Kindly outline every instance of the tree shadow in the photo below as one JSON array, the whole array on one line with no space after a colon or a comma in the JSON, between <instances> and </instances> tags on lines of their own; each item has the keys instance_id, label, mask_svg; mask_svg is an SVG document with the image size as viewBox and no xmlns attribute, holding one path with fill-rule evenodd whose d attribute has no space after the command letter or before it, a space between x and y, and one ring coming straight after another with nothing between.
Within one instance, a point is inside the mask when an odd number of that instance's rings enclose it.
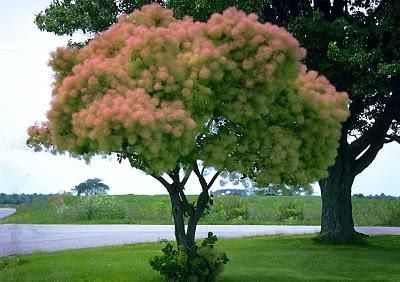
<instances>
[{"instance_id":1,"label":"tree shadow","mask_svg":"<svg viewBox=\"0 0 400 282\"><path fill-rule=\"evenodd\" d=\"M324 246L334 246L353 247L361 249L367 249L373 251L373 250L380 251L393 251L400 252L400 236L392 235L367 235L362 233L356 232L353 237L352 241L348 242L343 242L324 237L319 235L319 234L312 238L311 239L315 245ZM383 238L398 238L398 245L390 245L386 244L385 240L377 242L373 238L377 236ZM393 239L388 241L393 244Z\"/></svg>"}]
</instances>

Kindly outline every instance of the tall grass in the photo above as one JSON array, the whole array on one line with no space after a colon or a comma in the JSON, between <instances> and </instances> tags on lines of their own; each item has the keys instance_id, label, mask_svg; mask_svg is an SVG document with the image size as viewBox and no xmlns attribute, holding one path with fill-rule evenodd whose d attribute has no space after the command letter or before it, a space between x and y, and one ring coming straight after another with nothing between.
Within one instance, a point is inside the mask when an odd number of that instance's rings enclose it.
<instances>
[{"instance_id":1,"label":"tall grass","mask_svg":"<svg viewBox=\"0 0 400 282\"><path fill-rule=\"evenodd\" d=\"M65 195L57 197L53 197L47 201L40 201L17 206L17 212L13 215L0 221L0 223L69 223L128 224L173 224L170 201L167 195L146 196L139 195L105 196L113 201L124 211L117 216L109 213L105 216L95 216L90 218L67 217L57 217L57 210L61 207L71 210L81 201L79 197ZM304 225L320 225L321 201L319 196L304 196L300 197L290 196L254 196L248 197L226 196L214 197L214 202L209 215L201 219L200 224L281 224ZM353 199L353 212L355 225L390 226L400 226L400 200L369 199ZM192 202L196 200L196 196L189 196L188 200Z\"/></svg>"}]
</instances>

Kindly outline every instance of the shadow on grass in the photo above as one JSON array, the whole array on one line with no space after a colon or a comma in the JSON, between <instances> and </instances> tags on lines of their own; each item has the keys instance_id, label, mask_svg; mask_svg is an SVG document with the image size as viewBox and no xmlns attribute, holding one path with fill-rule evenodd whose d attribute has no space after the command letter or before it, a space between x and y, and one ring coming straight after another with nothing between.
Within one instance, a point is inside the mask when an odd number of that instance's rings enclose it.
<instances>
[{"instance_id":1,"label":"shadow on grass","mask_svg":"<svg viewBox=\"0 0 400 282\"><path fill-rule=\"evenodd\" d=\"M400 252L400 236L396 237L397 236L383 235L379 236L381 240L378 244L373 236L367 235L362 233L356 232L353 236L352 241L348 242L343 242L335 240L318 235L311 238L314 244L318 246L339 246L360 249L366 249L371 251L394 252ZM389 240L385 240L385 238L392 238ZM393 240L393 238L397 238L397 240Z\"/></svg>"}]
</instances>

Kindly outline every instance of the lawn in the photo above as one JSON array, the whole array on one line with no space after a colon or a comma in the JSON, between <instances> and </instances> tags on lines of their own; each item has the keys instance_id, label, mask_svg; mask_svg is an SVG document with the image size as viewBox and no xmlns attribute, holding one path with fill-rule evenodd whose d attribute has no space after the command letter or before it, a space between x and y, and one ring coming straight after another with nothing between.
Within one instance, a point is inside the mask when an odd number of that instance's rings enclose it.
<instances>
[{"instance_id":1,"label":"lawn","mask_svg":"<svg viewBox=\"0 0 400 282\"><path fill-rule=\"evenodd\" d=\"M219 281L257 281L280 280L290 281L297 280L383 280L400 281L400 236L379 236L369 237L364 244L349 246L322 245L313 241L311 235L299 236L270 236L235 239L224 239L217 242L217 247L226 252L231 259ZM37 253L25 256L4 258L0 260L3 269L0 272L0 281L92 281L161 281L161 276L150 268L148 259L160 253L161 244L157 243L150 244L142 244L47 253Z\"/></svg>"},{"instance_id":2,"label":"lawn","mask_svg":"<svg viewBox=\"0 0 400 282\"><path fill-rule=\"evenodd\" d=\"M319 225L321 213L321 198L316 196L304 196L300 197L288 196L269 196L233 197L225 196L223 197L215 197L213 206L209 215L202 219L200 224L278 224L301 225ZM78 198L71 195L61 198L53 198L47 201L38 201L17 206L17 212L13 215L0 221L0 223L30 223L41 224L72 223L91 224L172 224L172 218L170 210L170 201L167 195L146 196L138 195L122 195L120 196L108 196L125 203L128 210L127 214L123 218L111 219L106 216L102 216L98 219L90 220L80 220L57 217L56 211L60 204L72 205ZM353 199L353 217L356 225L389 226L400 226L400 200L363 199ZM279 218L279 214L289 209L288 204L294 205L299 213L298 217L289 215L285 218ZM189 201L195 201L195 196L190 196Z\"/></svg>"}]
</instances>

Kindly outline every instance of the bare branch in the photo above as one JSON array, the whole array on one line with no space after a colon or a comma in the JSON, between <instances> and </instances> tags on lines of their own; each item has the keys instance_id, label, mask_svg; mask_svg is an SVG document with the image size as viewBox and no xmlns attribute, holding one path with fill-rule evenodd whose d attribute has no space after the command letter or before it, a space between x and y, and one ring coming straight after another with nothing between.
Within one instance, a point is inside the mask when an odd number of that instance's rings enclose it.
<instances>
[{"instance_id":1,"label":"bare branch","mask_svg":"<svg viewBox=\"0 0 400 282\"><path fill-rule=\"evenodd\" d=\"M392 110L389 108L384 111L376 120L373 126L367 131L359 138L351 143L350 146L351 153L356 157L369 147L369 146L373 144L378 142L375 142L382 137L380 136L384 136L389 129L392 122L391 113L392 115Z\"/></svg>"},{"instance_id":2,"label":"bare branch","mask_svg":"<svg viewBox=\"0 0 400 282\"><path fill-rule=\"evenodd\" d=\"M191 174L192 170L190 169L191 170L187 171L183 179L182 178L181 185L184 186L185 186Z\"/></svg>"},{"instance_id":3,"label":"bare branch","mask_svg":"<svg viewBox=\"0 0 400 282\"><path fill-rule=\"evenodd\" d=\"M385 143L396 142L400 144L400 136L396 135L386 135L385 142Z\"/></svg>"},{"instance_id":4,"label":"bare branch","mask_svg":"<svg viewBox=\"0 0 400 282\"><path fill-rule=\"evenodd\" d=\"M370 146L360 158L355 161L355 164L354 169L355 175L357 175L366 169L373 161L377 155L378 153L382 148L385 142L380 142Z\"/></svg>"},{"instance_id":5,"label":"bare branch","mask_svg":"<svg viewBox=\"0 0 400 282\"><path fill-rule=\"evenodd\" d=\"M205 179L199 170L199 168L197 164L197 161L194 161L193 166L193 170L198 178L201 185L203 191L207 191L208 189L208 185L206 181L205 180Z\"/></svg>"},{"instance_id":6,"label":"bare branch","mask_svg":"<svg viewBox=\"0 0 400 282\"><path fill-rule=\"evenodd\" d=\"M179 192L179 196L180 194L181 199L185 206L189 206L189 203L185 194L182 188L181 190L180 188Z\"/></svg>"},{"instance_id":7,"label":"bare branch","mask_svg":"<svg viewBox=\"0 0 400 282\"><path fill-rule=\"evenodd\" d=\"M172 179L173 183L180 183L179 174L173 173L175 172L171 172L166 174Z\"/></svg>"},{"instance_id":8,"label":"bare branch","mask_svg":"<svg viewBox=\"0 0 400 282\"><path fill-rule=\"evenodd\" d=\"M206 166L203 165L201 172L201 176L202 174L204 177L204 173Z\"/></svg>"},{"instance_id":9,"label":"bare branch","mask_svg":"<svg viewBox=\"0 0 400 282\"><path fill-rule=\"evenodd\" d=\"M208 189L210 189L212 185L213 185L215 181L221 173L223 171L218 171L212 178L210 182L208 184Z\"/></svg>"},{"instance_id":10,"label":"bare branch","mask_svg":"<svg viewBox=\"0 0 400 282\"><path fill-rule=\"evenodd\" d=\"M169 193L173 192L172 191L172 187L171 184L166 181L162 176L153 174L150 174L151 176L157 180L166 188Z\"/></svg>"}]
</instances>

